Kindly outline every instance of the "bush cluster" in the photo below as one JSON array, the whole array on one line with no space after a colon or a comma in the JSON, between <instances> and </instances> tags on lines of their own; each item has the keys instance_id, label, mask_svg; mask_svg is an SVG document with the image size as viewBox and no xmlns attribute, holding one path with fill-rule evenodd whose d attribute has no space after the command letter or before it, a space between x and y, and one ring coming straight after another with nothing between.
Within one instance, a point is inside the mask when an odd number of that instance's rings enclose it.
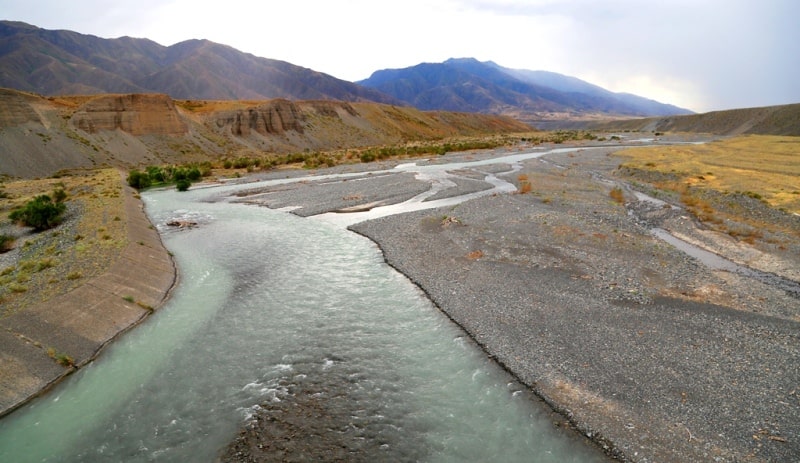
<instances>
[{"instance_id":1,"label":"bush cluster","mask_svg":"<svg viewBox=\"0 0 800 463\"><path fill-rule=\"evenodd\" d=\"M444 155L450 152L459 152L480 149L491 149L506 145L509 141L505 139L488 139L486 140L469 140L454 142L445 142L414 145L392 146L388 146L376 148L369 148L362 151L360 157L362 162L370 162L401 156L405 156Z\"/></svg>"},{"instance_id":2,"label":"bush cluster","mask_svg":"<svg viewBox=\"0 0 800 463\"><path fill-rule=\"evenodd\" d=\"M11 220L33 228L38 231L46 230L52 228L61 223L63 214L66 210L66 206L63 201L66 199L66 194L63 189L59 189L54 192L55 201L48 195L45 194L37 196L22 207L16 209L10 213L9 218Z\"/></svg>"},{"instance_id":3,"label":"bush cluster","mask_svg":"<svg viewBox=\"0 0 800 463\"><path fill-rule=\"evenodd\" d=\"M128 174L127 181L131 187L141 190L156 185L162 185L175 183L178 190L185 191L190 187L191 183L211 174L211 166L208 162L203 164L183 166L149 166L143 171L134 169Z\"/></svg>"},{"instance_id":4,"label":"bush cluster","mask_svg":"<svg viewBox=\"0 0 800 463\"><path fill-rule=\"evenodd\" d=\"M550 132L543 132L536 136L520 139L524 142L530 142L535 144L548 143L560 144L569 141L592 140L596 140L599 138L590 132L586 131L572 130L558 130Z\"/></svg>"}]
</instances>

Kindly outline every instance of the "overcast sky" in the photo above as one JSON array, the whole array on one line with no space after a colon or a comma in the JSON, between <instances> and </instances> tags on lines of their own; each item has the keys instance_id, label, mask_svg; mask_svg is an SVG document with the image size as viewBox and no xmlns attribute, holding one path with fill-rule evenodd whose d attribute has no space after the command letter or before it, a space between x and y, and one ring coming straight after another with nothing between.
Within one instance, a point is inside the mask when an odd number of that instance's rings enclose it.
<instances>
[{"instance_id":1,"label":"overcast sky","mask_svg":"<svg viewBox=\"0 0 800 463\"><path fill-rule=\"evenodd\" d=\"M392 1L368 0L236 0L232 1L178 0L0 0L1 19L23 21L45 29L65 29L106 38L125 36L148 38L166 46L192 38L207 39L262 57L278 59L354 82L369 77L374 70L412 66L424 62L441 62L449 58L472 57L511 68L552 71L574 76L613 91L632 93L701 112L716 110L800 102L800 0L414 0Z\"/></svg>"}]
</instances>

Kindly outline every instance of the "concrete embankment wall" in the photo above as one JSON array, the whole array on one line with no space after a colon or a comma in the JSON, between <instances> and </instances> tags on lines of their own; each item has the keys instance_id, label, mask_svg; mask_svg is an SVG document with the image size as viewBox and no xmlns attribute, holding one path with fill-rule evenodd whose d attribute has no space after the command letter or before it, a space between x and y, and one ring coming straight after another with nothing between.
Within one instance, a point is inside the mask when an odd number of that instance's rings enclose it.
<instances>
[{"instance_id":1,"label":"concrete embankment wall","mask_svg":"<svg viewBox=\"0 0 800 463\"><path fill-rule=\"evenodd\" d=\"M132 189L125 186L125 210L128 222L128 245L107 271L64 295L28 308L0 320L0 417L7 414L92 360L102 348L119 335L139 323L166 299L176 280L176 268L157 231L151 224L145 213L143 204ZM74 361L74 366L60 364L52 356L52 352L68 356Z\"/></svg>"}]
</instances>

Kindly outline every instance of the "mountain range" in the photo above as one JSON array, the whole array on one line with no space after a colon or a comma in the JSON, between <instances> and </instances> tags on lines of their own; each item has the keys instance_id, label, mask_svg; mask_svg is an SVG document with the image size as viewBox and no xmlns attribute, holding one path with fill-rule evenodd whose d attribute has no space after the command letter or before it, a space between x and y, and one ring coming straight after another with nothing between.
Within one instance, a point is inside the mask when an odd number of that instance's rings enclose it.
<instances>
[{"instance_id":1,"label":"mountain range","mask_svg":"<svg viewBox=\"0 0 800 463\"><path fill-rule=\"evenodd\" d=\"M255 100L278 98L303 100L324 99L394 103L401 103L380 92L282 61L258 57L208 40L190 40L166 47L150 40L126 37L108 39L62 30L46 30L20 22L0 21L0 86L47 95L64 95L114 93L165 93L176 99Z\"/></svg>"},{"instance_id":2,"label":"mountain range","mask_svg":"<svg viewBox=\"0 0 800 463\"><path fill-rule=\"evenodd\" d=\"M551 72L507 69L492 62L481 62L470 58L449 60L442 63L424 63L410 68L377 71L368 79L355 83L282 61L259 57L207 40L189 40L170 46L163 46L151 40L127 37L107 39L65 30L46 30L22 22L0 21L0 86L47 95L63 95L113 93L164 93L175 99L244 100L264 100L268 99L365 101L401 105L410 105L425 110L441 110L508 115L529 123L541 120L610 117L630 117L690 114L687 110L629 94L614 93L576 78Z\"/></svg>"},{"instance_id":3,"label":"mountain range","mask_svg":"<svg viewBox=\"0 0 800 463\"><path fill-rule=\"evenodd\" d=\"M410 68L377 71L369 78L357 83L377 90L409 103L423 110L432 109L514 115L521 120L534 121L544 119L558 119L594 115L609 115L630 117L680 115L691 114L691 111L626 93L615 93L576 78L552 72L508 69L492 62L481 62L473 58L449 59L443 63L424 63Z\"/></svg>"}]
</instances>

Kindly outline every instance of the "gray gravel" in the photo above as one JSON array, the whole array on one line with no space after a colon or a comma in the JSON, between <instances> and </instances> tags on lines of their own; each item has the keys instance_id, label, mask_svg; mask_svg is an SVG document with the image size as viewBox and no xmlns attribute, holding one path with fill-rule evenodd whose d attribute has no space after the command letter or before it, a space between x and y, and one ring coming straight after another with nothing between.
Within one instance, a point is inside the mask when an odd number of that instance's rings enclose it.
<instances>
[{"instance_id":1,"label":"gray gravel","mask_svg":"<svg viewBox=\"0 0 800 463\"><path fill-rule=\"evenodd\" d=\"M492 357L612 455L623 461L800 461L800 300L789 292L743 275L711 269L653 236L649 228L659 226L738 261L743 254L761 253L761 268L792 279L800 263L800 242L784 236L782 251L765 242L749 246L708 232L678 207L637 202L633 187L615 175L619 160L610 155L612 147L550 156L525 162L520 171L504 177L515 183L525 173L532 185L531 193L486 196L456 206L385 217L349 227L375 241L383 249L386 261L413 280L443 312L465 329ZM291 203L302 206L301 215L353 205L344 199L357 192L361 197L357 202L396 201L415 195L425 186L403 174L359 182L349 182L269 192L260 200L273 207ZM459 171L458 189L475 189L482 173ZM616 186L625 190L626 206L612 200L608 194ZM504 172L508 166L483 167L480 172ZM472 159L492 155L470 153Z\"/></svg>"}]
</instances>

